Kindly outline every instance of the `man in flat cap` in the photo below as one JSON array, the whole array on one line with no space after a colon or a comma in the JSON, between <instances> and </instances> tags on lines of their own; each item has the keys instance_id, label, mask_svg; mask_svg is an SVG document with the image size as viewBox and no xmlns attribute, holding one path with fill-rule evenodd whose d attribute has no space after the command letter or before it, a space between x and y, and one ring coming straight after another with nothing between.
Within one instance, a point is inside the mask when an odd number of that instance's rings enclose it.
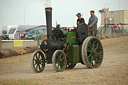
<instances>
[{"instance_id":1,"label":"man in flat cap","mask_svg":"<svg viewBox=\"0 0 128 85\"><path fill-rule=\"evenodd\" d=\"M77 28L81 23L85 23L85 22L84 18L80 17L82 16L81 13L76 14L77 18L78 16L77 23Z\"/></svg>"},{"instance_id":2,"label":"man in flat cap","mask_svg":"<svg viewBox=\"0 0 128 85\"><path fill-rule=\"evenodd\" d=\"M94 13L96 12L93 10L91 10L90 12L91 18L90 16L88 24L89 32L89 36L96 36L97 34L97 27L98 19L95 15Z\"/></svg>"}]
</instances>

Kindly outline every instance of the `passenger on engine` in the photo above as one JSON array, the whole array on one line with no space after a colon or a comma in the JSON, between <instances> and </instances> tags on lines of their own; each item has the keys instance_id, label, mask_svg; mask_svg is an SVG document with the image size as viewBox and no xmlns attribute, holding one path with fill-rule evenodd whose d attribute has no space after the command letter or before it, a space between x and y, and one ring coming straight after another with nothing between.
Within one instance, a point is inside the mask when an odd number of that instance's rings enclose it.
<instances>
[{"instance_id":1,"label":"passenger on engine","mask_svg":"<svg viewBox=\"0 0 128 85\"><path fill-rule=\"evenodd\" d=\"M78 16L77 23L77 28L81 23L85 23L85 22L84 18L80 17L82 16L81 13L76 14L77 18Z\"/></svg>"}]
</instances>

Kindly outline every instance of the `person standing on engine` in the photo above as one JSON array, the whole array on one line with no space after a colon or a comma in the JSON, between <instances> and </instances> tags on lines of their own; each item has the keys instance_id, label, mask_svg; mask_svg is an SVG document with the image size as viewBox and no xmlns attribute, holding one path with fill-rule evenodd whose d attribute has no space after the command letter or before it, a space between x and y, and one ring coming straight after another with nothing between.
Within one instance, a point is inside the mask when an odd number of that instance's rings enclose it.
<instances>
[{"instance_id":1,"label":"person standing on engine","mask_svg":"<svg viewBox=\"0 0 128 85\"><path fill-rule=\"evenodd\" d=\"M82 16L81 13L76 14L77 18L78 16L77 23L77 28L80 24L85 23L85 22L84 18L80 17Z\"/></svg>"},{"instance_id":2,"label":"person standing on engine","mask_svg":"<svg viewBox=\"0 0 128 85\"><path fill-rule=\"evenodd\" d=\"M90 13L91 17L89 19L88 26L89 30L88 28L89 34L89 36L96 36L97 34L97 27L98 19L95 15L94 13L96 12L93 10L91 10Z\"/></svg>"}]
</instances>

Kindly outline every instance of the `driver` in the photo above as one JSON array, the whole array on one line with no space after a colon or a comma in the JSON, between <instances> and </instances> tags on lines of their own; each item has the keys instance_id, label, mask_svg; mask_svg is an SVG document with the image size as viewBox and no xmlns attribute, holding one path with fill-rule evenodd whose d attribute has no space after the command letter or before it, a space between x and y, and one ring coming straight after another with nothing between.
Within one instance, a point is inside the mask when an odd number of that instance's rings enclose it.
<instances>
[{"instance_id":1,"label":"driver","mask_svg":"<svg viewBox=\"0 0 128 85\"><path fill-rule=\"evenodd\" d=\"M85 23L85 22L84 18L80 17L82 16L81 13L76 14L77 18L78 16L77 23L77 28L81 23Z\"/></svg>"}]
</instances>

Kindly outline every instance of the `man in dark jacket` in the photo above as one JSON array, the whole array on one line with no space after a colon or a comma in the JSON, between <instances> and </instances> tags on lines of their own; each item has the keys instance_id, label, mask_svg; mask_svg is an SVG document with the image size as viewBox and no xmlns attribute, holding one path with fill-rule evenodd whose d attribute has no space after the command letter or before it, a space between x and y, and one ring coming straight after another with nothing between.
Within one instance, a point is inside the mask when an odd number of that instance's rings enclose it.
<instances>
[{"instance_id":1,"label":"man in dark jacket","mask_svg":"<svg viewBox=\"0 0 128 85\"><path fill-rule=\"evenodd\" d=\"M78 16L77 23L77 28L81 23L85 23L85 22L84 18L80 17L82 16L81 13L76 14L77 18Z\"/></svg>"},{"instance_id":2,"label":"man in dark jacket","mask_svg":"<svg viewBox=\"0 0 128 85\"><path fill-rule=\"evenodd\" d=\"M91 18L90 16L88 24L89 32L89 36L96 36L97 34L97 25L98 19L95 15L94 13L96 12L93 10L91 10L90 12Z\"/></svg>"}]
</instances>

